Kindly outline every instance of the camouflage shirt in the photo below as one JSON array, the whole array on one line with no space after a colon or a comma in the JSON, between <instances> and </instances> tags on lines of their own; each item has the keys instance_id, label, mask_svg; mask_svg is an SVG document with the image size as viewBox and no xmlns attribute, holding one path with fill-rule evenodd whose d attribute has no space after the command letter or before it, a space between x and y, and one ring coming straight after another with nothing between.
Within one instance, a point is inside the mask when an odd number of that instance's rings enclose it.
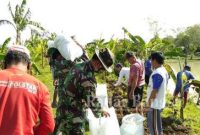
<instances>
[{"instance_id":1,"label":"camouflage shirt","mask_svg":"<svg viewBox=\"0 0 200 135\"><path fill-rule=\"evenodd\" d=\"M71 68L72 66L73 68L74 62L67 60L64 59L59 61L58 60L54 60L53 67L54 77L57 81L58 79L58 85L60 85L64 84L64 80L65 80L67 74Z\"/></svg>"},{"instance_id":2,"label":"camouflage shirt","mask_svg":"<svg viewBox=\"0 0 200 135\"><path fill-rule=\"evenodd\" d=\"M76 117L82 119L80 120L84 120L85 114L85 109L89 107L93 112L96 117L98 117L102 114L100 112L101 106L96 97L96 84L97 86L96 80L94 74L94 70L89 61L86 62L80 63L75 65L68 73L64 83L64 88L62 92L62 98L58 104L58 112L60 112L61 117L65 117L65 115L72 114L73 114L74 119Z\"/></svg>"}]
</instances>

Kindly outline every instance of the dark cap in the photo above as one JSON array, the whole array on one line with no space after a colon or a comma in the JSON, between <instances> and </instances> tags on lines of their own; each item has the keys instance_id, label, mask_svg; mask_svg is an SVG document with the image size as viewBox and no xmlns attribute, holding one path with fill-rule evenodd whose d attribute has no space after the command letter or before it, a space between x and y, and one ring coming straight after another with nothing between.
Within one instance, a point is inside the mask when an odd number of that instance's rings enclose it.
<instances>
[{"instance_id":1,"label":"dark cap","mask_svg":"<svg viewBox=\"0 0 200 135\"><path fill-rule=\"evenodd\" d=\"M114 62L113 54L112 53L109 49L105 48L103 49L99 49L101 50L97 49L96 48L95 52L100 61L104 67L108 72L112 72L112 68L111 67Z\"/></svg>"}]
</instances>

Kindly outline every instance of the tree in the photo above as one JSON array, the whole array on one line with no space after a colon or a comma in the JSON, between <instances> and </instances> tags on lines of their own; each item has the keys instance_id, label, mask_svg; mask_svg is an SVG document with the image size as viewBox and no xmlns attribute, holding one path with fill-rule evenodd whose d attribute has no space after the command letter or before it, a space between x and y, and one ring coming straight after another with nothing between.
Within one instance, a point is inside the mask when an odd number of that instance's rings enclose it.
<instances>
[{"instance_id":1,"label":"tree","mask_svg":"<svg viewBox=\"0 0 200 135\"><path fill-rule=\"evenodd\" d=\"M158 21L154 20L150 18L147 19L150 29L150 31L153 33L154 37L159 36L159 34L162 30L162 29L159 25Z\"/></svg>"},{"instance_id":2,"label":"tree","mask_svg":"<svg viewBox=\"0 0 200 135\"><path fill-rule=\"evenodd\" d=\"M95 39L91 42L87 43L86 47L85 47L90 58L93 56L93 52L94 53L96 48L99 48L100 49L105 47L105 39Z\"/></svg>"},{"instance_id":3,"label":"tree","mask_svg":"<svg viewBox=\"0 0 200 135\"><path fill-rule=\"evenodd\" d=\"M28 26L34 26L42 30L44 30L43 26L42 28L41 25L37 22L35 22L31 20L31 13L29 7L26 11L26 0L23 0L21 4L22 5L17 5L16 4L15 11L14 13L12 9L9 1L8 8L12 18L12 21L8 20L0 20L0 25L2 25L6 24L10 25L15 29L16 33L16 44L21 44L21 34L27 27Z\"/></svg>"},{"instance_id":4,"label":"tree","mask_svg":"<svg viewBox=\"0 0 200 135\"><path fill-rule=\"evenodd\" d=\"M0 45L0 68L4 67L3 66L3 62L5 55L6 50L7 48L6 47L11 40L10 36L9 38L8 38L3 42L4 43Z\"/></svg>"},{"instance_id":5,"label":"tree","mask_svg":"<svg viewBox=\"0 0 200 135\"><path fill-rule=\"evenodd\" d=\"M146 44L143 38L137 35L132 35L127 29L123 27L122 29L124 32L129 38L129 40L123 39L126 41L124 42L126 45L127 50L129 50L129 49L133 51L134 50L135 50L137 55L142 58L144 58L148 55L147 54Z\"/></svg>"},{"instance_id":6,"label":"tree","mask_svg":"<svg viewBox=\"0 0 200 135\"><path fill-rule=\"evenodd\" d=\"M180 47L183 47L185 55L185 65L187 65L187 63L188 55L192 53L192 51L190 49L191 46L189 45L191 44L190 37L186 34L184 32L179 34L178 34L175 40L175 44Z\"/></svg>"},{"instance_id":7,"label":"tree","mask_svg":"<svg viewBox=\"0 0 200 135\"><path fill-rule=\"evenodd\" d=\"M185 32L189 37L191 42L191 44L192 44L197 48L199 48L200 46L200 25L194 25L189 27L188 27Z\"/></svg>"},{"instance_id":8,"label":"tree","mask_svg":"<svg viewBox=\"0 0 200 135\"><path fill-rule=\"evenodd\" d=\"M30 39L26 40L25 44L30 51L32 64L33 71L35 71L35 72L40 74L40 70L38 66L36 65L39 64L41 62L42 67L44 68L45 60L45 56L47 52L47 47L48 49L47 45L48 37L44 36L42 36L38 33L36 32L38 31L33 31L32 30Z\"/></svg>"},{"instance_id":9,"label":"tree","mask_svg":"<svg viewBox=\"0 0 200 135\"><path fill-rule=\"evenodd\" d=\"M195 25L188 27L183 31L178 33L176 39L175 38L175 43L177 47L183 47L183 50L186 55L187 58L189 54L191 56L190 58L192 59L195 52L199 50L200 46L200 25L198 24L199 25Z\"/></svg>"}]
</instances>

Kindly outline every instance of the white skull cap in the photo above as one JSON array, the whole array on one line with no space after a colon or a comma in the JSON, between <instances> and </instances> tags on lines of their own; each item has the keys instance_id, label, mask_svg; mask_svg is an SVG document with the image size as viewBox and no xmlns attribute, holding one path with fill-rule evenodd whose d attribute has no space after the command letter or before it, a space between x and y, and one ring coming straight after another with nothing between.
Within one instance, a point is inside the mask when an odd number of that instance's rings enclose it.
<instances>
[{"instance_id":1,"label":"white skull cap","mask_svg":"<svg viewBox=\"0 0 200 135\"><path fill-rule=\"evenodd\" d=\"M27 49L28 48L22 45L12 45L8 50L8 52L12 51L16 51L21 52L27 54L29 59L30 59L30 51Z\"/></svg>"}]
</instances>

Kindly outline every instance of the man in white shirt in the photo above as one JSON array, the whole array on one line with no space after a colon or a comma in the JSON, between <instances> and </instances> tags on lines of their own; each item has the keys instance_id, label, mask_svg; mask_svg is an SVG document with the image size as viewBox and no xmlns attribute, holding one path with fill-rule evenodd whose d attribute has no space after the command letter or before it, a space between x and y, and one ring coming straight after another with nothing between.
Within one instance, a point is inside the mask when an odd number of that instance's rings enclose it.
<instances>
[{"instance_id":1,"label":"man in white shirt","mask_svg":"<svg viewBox=\"0 0 200 135\"><path fill-rule=\"evenodd\" d=\"M148 128L151 135L161 135L163 134L162 127L161 111L165 108L166 98L167 83L168 83L169 76L166 70L163 66L164 62L164 57L162 53L156 52L151 55L151 56L153 72L150 77L148 86L147 91L147 104L149 108L148 110L147 119Z\"/></svg>"},{"instance_id":2,"label":"man in white shirt","mask_svg":"<svg viewBox=\"0 0 200 135\"><path fill-rule=\"evenodd\" d=\"M124 66L120 63L118 63L117 65L116 63L114 70L115 68L115 73L118 77L118 81L114 84L115 87L121 85L122 83L126 85L128 84L130 69L131 68L126 67L122 67Z\"/></svg>"}]
</instances>

